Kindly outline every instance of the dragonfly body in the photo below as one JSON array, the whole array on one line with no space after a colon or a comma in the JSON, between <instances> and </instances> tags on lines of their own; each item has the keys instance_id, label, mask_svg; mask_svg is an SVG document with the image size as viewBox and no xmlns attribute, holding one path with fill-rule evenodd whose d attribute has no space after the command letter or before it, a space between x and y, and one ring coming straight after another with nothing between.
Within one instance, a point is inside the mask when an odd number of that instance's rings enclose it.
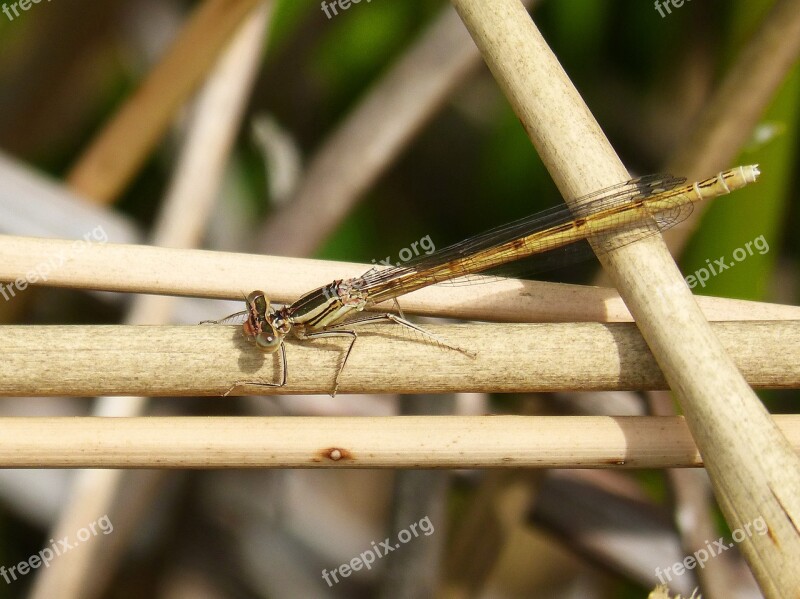
<instances>
[{"instance_id":1,"label":"dragonfly body","mask_svg":"<svg viewBox=\"0 0 800 599\"><path fill-rule=\"evenodd\" d=\"M363 310L368 305L368 293L358 289L356 284L359 279L349 279L347 280L335 280L330 284L310 292L306 294L289 306L285 306L274 313L274 319L279 328L298 327L310 332L321 330L344 321L353 313Z\"/></svg>"},{"instance_id":2,"label":"dragonfly body","mask_svg":"<svg viewBox=\"0 0 800 599\"><path fill-rule=\"evenodd\" d=\"M631 228L635 231L634 241L648 234L648 225L657 232L673 225L689 215L686 208L697 202L729 193L756 180L759 174L757 166L751 165L720 172L715 177L683 186L684 179L654 175L631 180L576 200L574 208L560 207L542 212L491 230L406 264L381 270L374 268L359 277L336 281L305 294L293 304L273 310L263 291L254 291L248 297L244 334L263 351L274 352L280 347L283 360L283 377L281 383L252 383L269 386L284 386L287 376L284 339L290 332L302 339L325 337L349 337L350 343L335 379L333 394L338 386L338 380L357 337L356 332L341 326L388 320L410 328L452 349L468 353L441 340L401 316L385 314L352 320L351 316L367 308L432 284L480 273L516 260L562 248L581 240L603 240L608 234Z\"/></svg>"}]
</instances>

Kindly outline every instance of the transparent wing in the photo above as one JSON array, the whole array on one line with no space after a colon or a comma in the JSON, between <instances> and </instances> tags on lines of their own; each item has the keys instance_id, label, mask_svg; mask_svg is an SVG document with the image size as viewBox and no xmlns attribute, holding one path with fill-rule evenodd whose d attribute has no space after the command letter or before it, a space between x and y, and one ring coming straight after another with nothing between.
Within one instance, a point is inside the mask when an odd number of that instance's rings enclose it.
<instances>
[{"instance_id":1,"label":"transparent wing","mask_svg":"<svg viewBox=\"0 0 800 599\"><path fill-rule=\"evenodd\" d=\"M613 242L610 242L608 235L589 235L586 240L582 240L550 250L535 254L483 271L479 274L470 274L439 282L440 285L458 286L488 283L498 278L525 278L595 259L598 253L605 253L641 240L661 232L687 219L693 211L694 204L688 203L676 207L666 212L657 214L651 222L636 222L618 227L614 232ZM606 246L601 250L592 249L589 240L603 240Z\"/></svg>"},{"instance_id":2,"label":"transparent wing","mask_svg":"<svg viewBox=\"0 0 800 599\"><path fill-rule=\"evenodd\" d=\"M647 175L580 197L574 210L563 204L493 229L402 265L381 270L371 269L356 284L368 292L371 304L383 301L431 284L451 281L455 284L469 284L475 280L472 276L520 259L526 259L526 270L541 271L582 260L592 254L585 244L571 247L576 242L585 239L606 239L609 233L597 234L592 232L592 223L603 220L603 226L623 233L622 239L615 242L615 247L631 243L676 224L691 212L691 206L686 207L685 188L677 188L685 179L662 175ZM657 195L668 208L654 215L649 213L639 200ZM628 236L623 235L626 228L632 233ZM674 194L674 202L670 202L670 194Z\"/></svg>"}]
</instances>

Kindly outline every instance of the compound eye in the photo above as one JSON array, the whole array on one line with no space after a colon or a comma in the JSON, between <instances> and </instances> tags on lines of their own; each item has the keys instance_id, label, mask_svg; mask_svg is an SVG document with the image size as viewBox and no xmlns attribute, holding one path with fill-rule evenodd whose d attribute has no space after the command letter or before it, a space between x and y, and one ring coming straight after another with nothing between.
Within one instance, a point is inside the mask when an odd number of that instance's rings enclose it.
<instances>
[{"instance_id":1,"label":"compound eye","mask_svg":"<svg viewBox=\"0 0 800 599\"><path fill-rule=\"evenodd\" d=\"M265 332L267 331L256 334L255 339L255 343L260 350L271 353L277 349L281 341L279 337L273 331Z\"/></svg>"},{"instance_id":2,"label":"compound eye","mask_svg":"<svg viewBox=\"0 0 800 599\"><path fill-rule=\"evenodd\" d=\"M247 303L253 307L259 314L263 314L267 312L269 303L266 296L264 292L259 290L257 290L250 293L247 297Z\"/></svg>"}]
</instances>

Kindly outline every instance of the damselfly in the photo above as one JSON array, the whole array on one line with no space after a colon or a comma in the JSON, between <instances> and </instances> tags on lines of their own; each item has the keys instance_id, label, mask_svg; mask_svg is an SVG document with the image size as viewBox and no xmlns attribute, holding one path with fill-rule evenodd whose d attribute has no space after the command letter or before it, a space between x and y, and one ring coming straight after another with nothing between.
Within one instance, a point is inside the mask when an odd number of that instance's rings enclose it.
<instances>
[{"instance_id":1,"label":"damselfly","mask_svg":"<svg viewBox=\"0 0 800 599\"><path fill-rule=\"evenodd\" d=\"M437 337L399 315L388 313L355 319L350 317L360 311L432 284L456 280L532 256L560 250L576 242L586 240L606 240L609 233L624 233L616 236L616 246L633 242L674 225L687 217L694 203L729 193L755 181L759 174L756 164L720 172L717 176L685 186L685 179L662 175L652 175L633 179L577 199L574 208L559 206L491 230L410 262L380 270L374 267L359 277L335 281L304 295L292 304L274 310L263 291L252 291L247 298L247 310L230 316L245 315L243 334L264 352L273 353L281 349L282 379L277 383L242 381L235 384L228 393L238 386L246 384L274 387L285 386L288 375L284 339L291 331L297 338L347 337L350 341L334 380L332 395L336 393L340 378L357 338L356 331L344 327L390 320L452 349L469 353Z\"/></svg>"}]
</instances>

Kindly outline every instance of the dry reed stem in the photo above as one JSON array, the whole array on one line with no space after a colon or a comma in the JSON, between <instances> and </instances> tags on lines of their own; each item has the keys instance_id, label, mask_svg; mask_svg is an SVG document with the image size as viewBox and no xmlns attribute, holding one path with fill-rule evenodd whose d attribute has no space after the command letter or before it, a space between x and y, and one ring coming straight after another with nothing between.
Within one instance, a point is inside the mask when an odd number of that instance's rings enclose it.
<instances>
[{"instance_id":1,"label":"dry reed stem","mask_svg":"<svg viewBox=\"0 0 800 599\"><path fill-rule=\"evenodd\" d=\"M125 103L97 136L68 174L68 183L73 190L99 203L110 203L125 187L173 121L177 111L189 97L211 68L235 31L261 0L206 0L191 16L166 55L147 77L133 96Z\"/></svg>"},{"instance_id":2,"label":"dry reed stem","mask_svg":"<svg viewBox=\"0 0 800 599\"><path fill-rule=\"evenodd\" d=\"M682 417L591 417L497 416L305 417L223 417L77 418L35 417L0 418L4 433L0 443L0 467L129 468L298 468L513 468L524 467L547 468L662 468L702 466L702 460ZM800 415L775 415L776 424L792 439L794 451L800 450Z\"/></svg>"},{"instance_id":3,"label":"dry reed stem","mask_svg":"<svg viewBox=\"0 0 800 599\"><path fill-rule=\"evenodd\" d=\"M763 113L800 54L800 0L778 0L766 15L758 29L739 54L699 116L691 134L683 140L664 170L695 179L726 168L745 144ZM706 477L693 471L675 470L667 473L675 496L676 522L688 555L700 547L712 534L716 535ZM732 565L724 560L714 560L696 573L706 596L730 597L741 581L732 576ZM664 232L664 239L673 254L679 255L709 204L697 206L688 220ZM669 413L674 413L671 398L663 398ZM600 276L593 282L597 285L604 285L607 278ZM665 395L659 391L652 395Z\"/></svg>"},{"instance_id":4,"label":"dry reed stem","mask_svg":"<svg viewBox=\"0 0 800 599\"><path fill-rule=\"evenodd\" d=\"M677 151L665 170L693 179L701 178L728 166L743 145L795 59L800 38L800 12L797 0L777 2L734 64L698 119L698 125ZM683 526L684 518L678 518L678 525L682 535L686 535L685 546L689 554L701 546L704 538L711 538L712 523L701 518L709 513L708 501L711 497L704 491L703 480L708 487L706 475L689 470L672 470L669 474L679 501L686 496L688 505L677 505L678 510L697 509L697 518ZM707 593L711 590L720 596L729 596L737 583L730 575L731 564L716 560L697 572ZM680 252L708 204L696 206L690 220L664 232L665 241L673 253ZM468 562L470 556L474 557L474 546L464 553L463 562L452 565L455 572L477 572L476 564ZM607 276L600 271L594 281L595 286L608 286ZM699 296L698 303L708 319L715 320ZM790 40L781 41L786 31L795 31ZM481 555L481 561L494 562Z\"/></svg>"},{"instance_id":5,"label":"dry reed stem","mask_svg":"<svg viewBox=\"0 0 800 599\"><path fill-rule=\"evenodd\" d=\"M372 265L245 254L118 244L93 244L74 251L74 241L10 236L0 236L0 281L32 281L31 274L48 266L46 286L242 300L249 291L260 288L275 302L292 302L307 292L337 279L358 276L367 271ZM400 302L405 313L502 322L577 321L630 321L632 317L614 289L510 279L494 279L487 283L470 285L435 285L402 297ZM800 319L800 307L699 296L697 300L710 320L767 320ZM389 311L394 307L388 301L379 307Z\"/></svg>"},{"instance_id":6,"label":"dry reed stem","mask_svg":"<svg viewBox=\"0 0 800 599\"><path fill-rule=\"evenodd\" d=\"M699 310L660 238L650 238L600 257L624 299L682 405L689 426L702 452L719 502L731 528L742 528L761 516L770 528L771 535L747 539L740 545L760 585L767 597L782 597L800 588L800 570L794 567L800 560L800 532L794 523L800 522L800 460L739 372ZM489 4L478 0L452 0L542 158L568 202L587 193L627 179L628 174L575 89L522 6L516 0L497 0Z\"/></svg>"},{"instance_id":7,"label":"dry reed stem","mask_svg":"<svg viewBox=\"0 0 800 599\"><path fill-rule=\"evenodd\" d=\"M543 392L573 390L665 389L665 380L636 327L631 324L574 323L560 324L492 324L426 325L426 329L451 343L477 353L475 358L437 344L390 323L359 327L359 336L340 380L339 393ZM242 336L241 327L214 325L178 326L135 326L107 325L101 326L0 326L0 344L4 349L4 359L0 363L0 395L148 395L222 395L238 382L279 382L280 362L278 354L263 354ZM714 324L714 330L753 386L772 388L800 387L800 322L735 322ZM245 385L233 389L231 394L329 394L349 340L332 338L313 340L288 340L286 348L289 371L287 386L280 388ZM732 397L721 409L734 409Z\"/></svg>"}]
</instances>

